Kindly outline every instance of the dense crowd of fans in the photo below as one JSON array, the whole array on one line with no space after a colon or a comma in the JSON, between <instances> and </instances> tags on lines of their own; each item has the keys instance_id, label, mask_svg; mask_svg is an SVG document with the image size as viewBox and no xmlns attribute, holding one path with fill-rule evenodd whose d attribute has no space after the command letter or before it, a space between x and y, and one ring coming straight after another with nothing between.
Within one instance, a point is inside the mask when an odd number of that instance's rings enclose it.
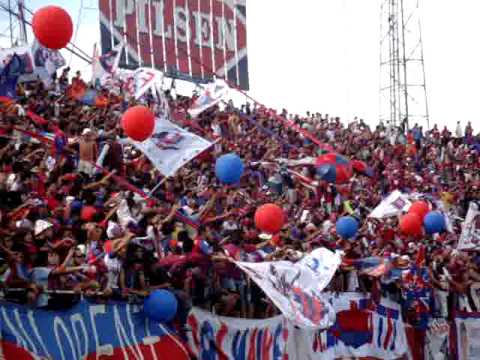
<instances>
[{"instance_id":1,"label":"dense crowd of fans","mask_svg":"<svg viewBox=\"0 0 480 360\"><path fill-rule=\"evenodd\" d=\"M154 289L165 288L174 292L180 303L179 318L183 323L192 304L226 316L264 318L278 313L271 301L229 260L260 261L282 259L294 261L318 246L343 251L343 263L329 287L330 291L360 291L387 296L402 303L406 321L419 326L424 316L448 318L455 309L480 310L480 301L476 292L480 279L480 258L477 252L456 251L456 246L469 203L480 199L479 141L469 122L464 130L459 123L454 134L436 126L427 131L416 125L409 130L381 124L374 129L356 118L347 125L339 119L317 113L293 117L285 111L281 114L248 104L239 109L231 103L209 109L193 120L185 114L193 99L167 92L173 121L216 143L172 177L164 179L141 153L126 140L119 124L120 114L135 102L104 92L105 103L100 106L86 106L65 95L70 84L65 70L49 89L39 82L18 87L18 101L3 103L0 116L0 270L5 299L56 310L70 305L82 296L98 301L119 300L136 301ZM433 208L441 207L450 215L451 231L438 235L404 236L398 229L398 218L392 217L381 221L366 217L384 197L397 188L405 193L424 193ZM294 160L320 155L321 147L278 118L286 118L340 154L366 162L373 171L373 176L356 175L345 185L330 184L316 178L314 166L297 166L295 176L280 159ZM256 231L253 219L254 210L266 201L282 205L288 219L281 232L273 237ZM214 159L225 152L236 152L243 160L247 168L238 186L224 186L215 179ZM354 216L362 225L354 240L342 240L335 233L335 219L346 214ZM364 272L355 264L374 257L388 259L389 270L377 275ZM432 296L416 295L411 299L408 294L419 289L425 290ZM142 100L158 111L152 95ZM106 145L101 168L95 165ZM82 81L79 73L72 81Z\"/></svg>"}]
</instances>

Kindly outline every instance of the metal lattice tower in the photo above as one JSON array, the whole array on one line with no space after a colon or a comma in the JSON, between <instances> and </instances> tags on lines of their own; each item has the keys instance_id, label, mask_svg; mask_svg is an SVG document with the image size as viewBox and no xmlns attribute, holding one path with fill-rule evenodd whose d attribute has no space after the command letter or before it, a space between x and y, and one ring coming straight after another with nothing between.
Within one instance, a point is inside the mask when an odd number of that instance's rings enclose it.
<instances>
[{"instance_id":1,"label":"metal lattice tower","mask_svg":"<svg viewBox=\"0 0 480 360\"><path fill-rule=\"evenodd\" d=\"M1 29L0 38L0 47L5 48L24 45L28 44L28 37L26 28L24 0L1 0L0 5L1 9L3 10L0 15L0 25ZM17 16L11 15L14 13L19 15Z\"/></svg>"},{"instance_id":2,"label":"metal lattice tower","mask_svg":"<svg viewBox=\"0 0 480 360\"><path fill-rule=\"evenodd\" d=\"M429 119L422 36L421 31L421 11L419 7L419 0L382 0L381 11L380 70L380 88L379 92L380 108L380 120L387 124L394 126L404 125L407 129L416 123L429 129Z\"/></svg>"}]
</instances>

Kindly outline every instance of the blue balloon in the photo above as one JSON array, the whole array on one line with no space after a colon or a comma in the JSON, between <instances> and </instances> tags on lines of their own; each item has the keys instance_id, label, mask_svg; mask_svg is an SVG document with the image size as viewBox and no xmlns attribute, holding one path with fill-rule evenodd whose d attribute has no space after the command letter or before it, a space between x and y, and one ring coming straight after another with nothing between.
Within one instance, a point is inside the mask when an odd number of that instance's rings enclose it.
<instances>
[{"instance_id":1,"label":"blue balloon","mask_svg":"<svg viewBox=\"0 0 480 360\"><path fill-rule=\"evenodd\" d=\"M234 184L239 182L242 175L244 171L244 166L242 161L239 156L233 153L229 153L221 156L217 160L215 166L215 173L218 180L225 184Z\"/></svg>"},{"instance_id":2,"label":"blue balloon","mask_svg":"<svg viewBox=\"0 0 480 360\"><path fill-rule=\"evenodd\" d=\"M350 216L346 216L339 218L337 222L336 223L336 231L338 235L344 239L348 239L351 238L356 235L357 231L358 231L359 225L358 221L354 218Z\"/></svg>"},{"instance_id":3,"label":"blue balloon","mask_svg":"<svg viewBox=\"0 0 480 360\"><path fill-rule=\"evenodd\" d=\"M317 168L317 173L320 177L321 179L330 183L335 183L336 181L336 169L335 165L331 164L326 164Z\"/></svg>"},{"instance_id":4,"label":"blue balloon","mask_svg":"<svg viewBox=\"0 0 480 360\"><path fill-rule=\"evenodd\" d=\"M145 298L144 303L144 312L147 317L152 320L158 322L170 322L175 316L177 312L178 303L175 295L170 292L166 290L154 290L149 296Z\"/></svg>"},{"instance_id":5,"label":"blue balloon","mask_svg":"<svg viewBox=\"0 0 480 360\"><path fill-rule=\"evenodd\" d=\"M424 227L425 231L429 234L433 234L442 232L446 230L446 223L444 215L440 212L436 211L431 211L425 216L424 221Z\"/></svg>"}]
</instances>

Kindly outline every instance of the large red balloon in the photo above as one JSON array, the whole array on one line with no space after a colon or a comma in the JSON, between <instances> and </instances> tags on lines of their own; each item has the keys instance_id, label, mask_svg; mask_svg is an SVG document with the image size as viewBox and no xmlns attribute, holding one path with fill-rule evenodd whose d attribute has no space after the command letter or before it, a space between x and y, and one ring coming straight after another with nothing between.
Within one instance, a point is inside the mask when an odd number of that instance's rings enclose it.
<instances>
[{"instance_id":1,"label":"large red balloon","mask_svg":"<svg viewBox=\"0 0 480 360\"><path fill-rule=\"evenodd\" d=\"M255 223L257 228L266 233L275 234L279 232L283 226L285 222L285 216L283 210L278 206L274 204L266 204L261 206L256 210L255 215Z\"/></svg>"},{"instance_id":2,"label":"large red balloon","mask_svg":"<svg viewBox=\"0 0 480 360\"><path fill-rule=\"evenodd\" d=\"M149 138L152 134L154 129L155 121L154 115L147 107L138 105L130 108L124 113L121 122L122 127L125 132L127 136L136 141L143 141Z\"/></svg>"},{"instance_id":3,"label":"large red balloon","mask_svg":"<svg viewBox=\"0 0 480 360\"><path fill-rule=\"evenodd\" d=\"M424 218L429 211L429 204L424 201L415 201L411 206L408 211L410 213L414 213L418 215L419 215L420 219L423 221Z\"/></svg>"},{"instance_id":4,"label":"large red balloon","mask_svg":"<svg viewBox=\"0 0 480 360\"><path fill-rule=\"evenodd\" d=\"M400 219L400 229L404 234L409 235L416 235L420 234L422 227L422 221L419 215L415 213L409 213L405 215Z\"/></svg>"},{"instance_id":5,"label":"large red balloon","mask_svg":"<svg viewBox=\"0 0 480 360\"><path fill-rule=\"evenodd\" d=\"M32 21L32 26L35 36L41 45L48 48L57 50L65 47L70 42L73 32L73 24L70 16L63 8L56 6L45 6L35 12Z\"/></svg>"}]
</instances>

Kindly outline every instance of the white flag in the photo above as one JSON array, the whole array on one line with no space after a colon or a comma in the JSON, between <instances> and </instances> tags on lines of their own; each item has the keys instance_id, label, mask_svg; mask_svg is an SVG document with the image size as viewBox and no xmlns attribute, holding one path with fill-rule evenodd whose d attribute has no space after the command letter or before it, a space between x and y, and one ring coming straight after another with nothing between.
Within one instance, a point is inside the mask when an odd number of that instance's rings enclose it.
<instances>
[{"instance_id":1,"label":"white flag","mask_svg":"<svg viewBox=\"0 0 480 360\"><path fill-rule=\"evenodd\" d=\"M474 202L470 202L468 211L465 219L462 225L462 233L461 233L457 248L460 250L480 250L480 212L479 205Z\"/></svg>"},{"instance_id":2,"label":"white flag","mask_svg":"<svg viewBox=\"0 0 480 360\"><path fill-rule=\"evenodd\" d=\"M49 49L42 46L35 40L31 46L27 45L5 49L0 49L0 67L3 68L14 54L18 55L22 61L24 68L22 74L19 78L19 82L25 82L34 81L39 77L46 86L50 86L52 81L52 75L60 68L66 65L65 59L59 51Z\"/></svg>"},{"instance_id":3,"label":"white flag","mask_svg":"<svg viewBox=\"0 0 480 360\"><path fill-rule=\"evenodd\" d=\"M395 190L376 207L369 215L369 217L380 219L400 215L403 211L407 211L411 205L408 195L402 194L399 190Z\"/></svg>"},{"instance_id":4,"label":"white flag","mask_svg":"<svg viewBox=\"0 0 480 360\"><path fill-rule=\"evenodd\" d=\"M98 53L97 44L94 45L94 54L92 64L92 83L95 84L98 80L100 83L100 85L104 86L112 83L112 78L116 75L121 56L123 52L124 47L124 43L120 42L110 51L100 56Z\"/></svg>"},{"instance_id":5,"label":"white flag","mask_svg":"<svg viewBox=\"0 0 480 360\"><path fill-rule=\"evenodd\" d=\"M139 142L131 141L134 145L144 153L154 165L163 175L168 177L174 175L176 171L212 145L212 143L177 126L165 119L157 118L153 135L148 139L143 142Z\"/></svg>"},{"instance_id":6,"label":"white flag","mask_svg":"<svg viewBox=\"0 0 480 360\"><path fill-rule=\"evenodd\" d=\"M298 327L315 329L326 328L332 325L335 319L335 313L330 304L326 301L321 293L331 280L341 262L340 255L323 248L314 251L298 262L282 261L253 263L245 262L235 262L266 294L285 316L289 320Z\"/></svg>"},{"instance_id":7,"label":"white flag","mask_svg":"<svg viewBox=\"0 0 480 360\"><path fill-rule=\"evenodd\" d=\"M229 88L225 81L221 80L217 80L213 83L211 83L206 86L203 91L199 98L196 99L196 100L188 111L193 118L197 117L201 113L211 107L217 104L228 92Z\"/></svg>"},{"instance_id":8,"label":"white flag","mask_svg":"<svg viewBox=\"0 0 480 360\"><path fill-rule=\"evenodd\" d=\"M147 90L152 88L157 83L162 82L163 78L163 73L157 70L149 68L140 68L134 71L134 81L135 91L134 95L136 99L139 99Z\"/></svg>"}]
</instances>

